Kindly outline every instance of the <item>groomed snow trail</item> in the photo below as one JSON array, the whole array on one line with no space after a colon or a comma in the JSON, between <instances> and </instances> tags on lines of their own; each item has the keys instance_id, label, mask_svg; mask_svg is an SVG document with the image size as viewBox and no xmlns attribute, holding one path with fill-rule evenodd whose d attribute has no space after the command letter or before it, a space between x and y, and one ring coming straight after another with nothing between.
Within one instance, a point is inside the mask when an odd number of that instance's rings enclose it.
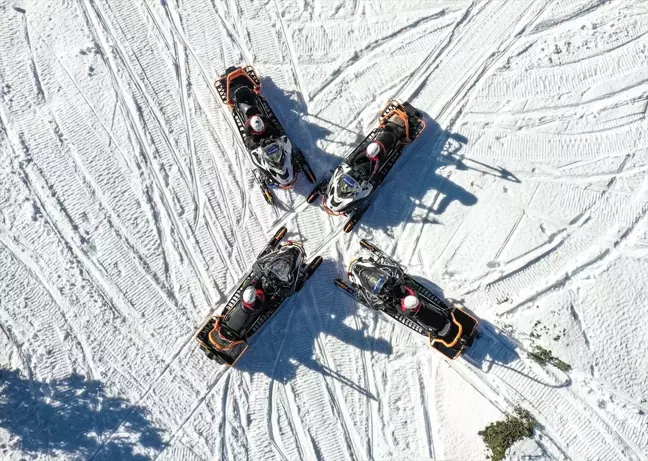
<instances>
[{"instance_id":1,"label":"groomed snow trail","mask_svg":"<svg viewBox=\"0 0 648 461\"><path fill-rule=\"evenodd\" d=\"M119 450L121 460L456 460L485 459L486 452L477 432L518 405L528 409L541 424L531 444L515 448L515 455L532 459L648 461L648 355L648 217L648 9L642 0L408 0L398 5L374 0L164 1L82 0L55 4L25 0L0 0L0 366L24 376L23 393L8 393L10 383L0 382L0 457L4 459L109 459ZM212 85L228 66L252 62L263 79L263 91L296 144L303 149L318 176L324 174L373 126L377 112L392 97L408 100L427 117L428 128L396 165L357 230L343 235L343 222L304 202L311 187L302 175L293 191L277 191L277 208L267 206L255 182L232 121ZM359 238L367 238L483 320L482 334L465 358L450 363L426 346L426 340L355 303L331 283L360 251ZM223 305L275 228L287 225L290 238L303 241L309 257L320 253L326 260L301 292L287 301L258 335L236 369L219 368L197 349L192 336L205 318ZM101 384L107 397L122 399L122 411L102 407L70 428L62 441L48 425L49 405L62 405L59 414L78 414L85 400L57 391L55 383L77 374ZM534 362L529 353L538 344L572 365L569 373ZM49 435L36 443L27 439L33 433ZM160 432L158 437L145 437L147 428Z\"/></svg>"}]
</instances>

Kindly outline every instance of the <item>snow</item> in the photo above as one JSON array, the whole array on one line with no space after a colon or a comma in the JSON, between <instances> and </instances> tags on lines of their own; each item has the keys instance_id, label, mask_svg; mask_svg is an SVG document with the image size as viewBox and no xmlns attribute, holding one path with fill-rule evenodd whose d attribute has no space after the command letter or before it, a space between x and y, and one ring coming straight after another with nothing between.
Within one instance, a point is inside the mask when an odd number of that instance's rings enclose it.
<instances>
[{"instance_id":1,"label":"snow","mask_svg":"<svg viewBox=\"0 0 648 461\"><path fill-rule=\"evenodd\" d=\"M520 404L542 424L532 440L514 445L509 459L648 461L648 326L648 36L648 4L643 0L409 0L398 3L373 0L105 1L51 2L0 0L0 457L4 460L140 459L171 460L485 460L486 450L477 432ZM263 80L263 92L320 177L372 127L377 113L391 97L407 100L427 115L427 130L397 163L356 232L342 234L343 222L304 202L310 188L302 176L293 191L277 191L277 208L268 207L256 185L226 109L219 102L212 83L228 66L253 63ZM331 283L360 251L359 238L367 238L481 319L482 335L465 357L451 363L426 345L425 339L352 301ZM308 255L322 254L324 263L300 293L290 299L256 337L235 370L223 368L205 358L192 339L199 325L223 304L273 232L283 224L291 238L303 241ZM573 366L569 373L535 363L527 353L538 344Z\"/></svg>"}]
</instances>

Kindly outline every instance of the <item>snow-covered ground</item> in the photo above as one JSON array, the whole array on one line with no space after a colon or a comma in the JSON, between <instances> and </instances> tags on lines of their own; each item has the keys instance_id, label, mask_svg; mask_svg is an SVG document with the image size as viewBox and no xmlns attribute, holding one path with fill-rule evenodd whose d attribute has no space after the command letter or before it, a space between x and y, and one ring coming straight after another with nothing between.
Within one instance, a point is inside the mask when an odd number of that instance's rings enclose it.
<instances>
[{"instance_id":1,"label":"snow-covered ground","mask_svg":"<svg viewBox=\"0 0 648 461\"><path fill-rule=\"evenodd\" d=\"M648 461L648 117L648 2L644 0L224 0L78 0L74 1L0 0L0 368L0 458L50 460L483 460L487 454L477 431L520 404L542 424L533 440L515 447L516 459ZM228 66L252 62L263 78L264 93L320 177L373 126L377 112L391 97L407 100L426 114L428 128L399 161L355 232L343 235L341 221L304 202L310 186L301 177L294 191L278 193L278 208L267 207L253 179L226 110L220 104L212 83ZM451 363L426 346L426 340L355 303L331 283L360 250L358 238L368 238L481 319L483 333L466 357ZM235 370L207 361L192 339L197 327L225 301L269 237L282 224L325 262L299 294L291 298L257 337ZM533 362L526 352L539 344L573 366L569 373Z\"/></svg>"}]
</instances>

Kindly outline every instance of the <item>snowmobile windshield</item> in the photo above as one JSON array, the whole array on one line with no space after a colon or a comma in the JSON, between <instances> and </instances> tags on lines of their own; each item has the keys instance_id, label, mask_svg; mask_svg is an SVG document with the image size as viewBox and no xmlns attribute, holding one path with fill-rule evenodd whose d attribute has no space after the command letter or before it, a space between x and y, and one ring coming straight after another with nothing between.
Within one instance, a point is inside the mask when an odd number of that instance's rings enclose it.
<instances>
[{"instance_id":1,"label":"snowmobile windshield","mask_svg":"<svg viewBox=\"0 0 648 461\"><path fill-rule=\"evenodd\" d=\"M360 284L367 290L376 295L380 295L386 283L389 279L389 274L375 267L364 267L359 269L358 274L360 280Z\"/></svg>"},{"instance_id":2,"label":"snowmobile windshield","mask_svg":"<svg viewBox=\"0 0 648 461\"><path fill-rule=\"evenodd\" d=\"M347 196L354 194L360 190L360 185L357 180L352 177L352 176L348 174L343 174L339 182L339 190L342 195Z\"/></svg>"},{"instance_id":3,"label":"snowmobile windshield","mask_svg":"<svg viewBox=\"0 0 648 461\"><path fill-rule=\"evenodd\" d=\"M268 145L264 147L264 151L267 159L272 163L276 165L281 165L283 161L284 156L284 152L280 145L276 142Z\"/></svg>"},{"instance_id":4,"label":"snowmobile windshield","mask_svg":"<svg viewBox=\"0 0 648 461\"><path fill-rule=\"evenodd\" d=\"M277 254L270 255L264 260L259 261L259 265L264 274L268 275L277 280L280 284L289 285L293 283L297 271L295 270L298 263L299 250L295 251L291 248L287 249L283 249Z\"/></svg>"}]
</instances>

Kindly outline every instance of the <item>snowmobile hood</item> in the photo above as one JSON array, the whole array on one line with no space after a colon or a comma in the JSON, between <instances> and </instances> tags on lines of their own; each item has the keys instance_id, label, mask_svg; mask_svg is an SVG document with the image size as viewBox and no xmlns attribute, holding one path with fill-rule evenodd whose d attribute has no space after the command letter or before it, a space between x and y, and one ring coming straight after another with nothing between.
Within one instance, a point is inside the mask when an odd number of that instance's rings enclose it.
<instances>
[{"instance_id":1,"label":"snowmobile hood","mask_svg":"<svg viewBox=\"0 0 648 461\"><path fill-rule=\"evenodd\" d=\"M255 165L262 169L271 179L273 183L282 188L290 188L296 181L296 177L292 160L292 145L285 135L270 140L266 140L264 145L258 147L251 152L253 161Z\"/></svg>"},{"instance_id":2,"label":"snowmobile hood","mask_svg":"<svg viewBox=\"0 0 648 461\"><path fill-rule=\"evenodd\" d=\"M257 261L256 265L260 273L269 279L274 283L283 288L294 288L298 278L299 272L305 257L305 252L301 244L293 242L289 242L267 255Z\"/></svg>"},{"instance_id":3,"label":"snowmobile hood","mask_svg":"<svg viewBox=\"0 0 648 461\"><path fill-rule=\"evenodd\" d=\"M327 190L323 198L323 205L326 210L333 214L338 214L346 211L352 205L358 201L368 196L373 191L373 185L367 181L359 178L357 173L348 164L343 163L335 170L331 179L328 184Z\"/></svg>"},{"instance_id":4,"label":"snowmobile hood","mask_svg":"<svg viewBox=\"0 0 648 461\"><path fill-rule=\"evenodd\" d=\"M384 288L388 285L392 285L400 281L400 274L394 274L392 267L382 267L374 262L360 259L356 259L349 267L349 271L354 277L359 285L370 294L377 296L383 294Z\"/></svg>"}]
</instances>

